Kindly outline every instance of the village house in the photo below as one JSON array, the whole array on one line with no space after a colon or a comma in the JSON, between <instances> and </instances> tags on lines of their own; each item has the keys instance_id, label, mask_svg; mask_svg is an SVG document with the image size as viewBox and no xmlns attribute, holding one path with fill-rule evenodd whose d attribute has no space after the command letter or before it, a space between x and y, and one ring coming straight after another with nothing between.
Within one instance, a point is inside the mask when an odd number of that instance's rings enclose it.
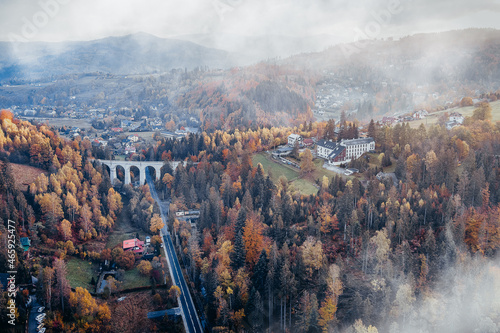
<instances>
[{"instance_id":1,"label":"village house","mask_svg":"<svg viewBox=\"0 0 500 333\"><path fill-rule=\"evenodd\" d=\"M125 147L125 154L127 154L127 155L132 153L136 153L137 151L135 146L131 144L127 144Z\"/></svg>"},{"instance_id":2,"label":"village house","mask_svg":"<svg viewBox=\"0 0 500 333\"><path fill-rule=\"evenodd\" d=\"M132 239L126 240L123 241L123 250L126 251L132 251L135 253L142 254L144 250L144 242L136 238Z\"/></svg>"},{"instance_id":3,"label":"village house","mask_svg":"<svg viewBox=\"0 0 500 333\"><path fill-rule=\"evenodd\" d=\"M375 150L375 142L373 138L359 138L361 139L342 140L341 142L337 143L331 141L321 140L317 142L317 156L327 160L330 165L338 165L348 163L352 160L358 158L367 152Z\"/></svg>"},{"instance_id":4,"label":"village house","mask_svg":"<svg viewBox=\"0 0 500 333\"><path fill-rule=\"evenodd\" d=\"M306 138L308 139L304 139L303 142L304 146L307 147L312 147L314 144L314 140L310 138Z\"/></svg>"},{"instance_id":5,"label":"village house","mask_svg":"<svg viewBox=\"0 0 500 333\"><path fill-rule=\"evenodd\" d=\"M132 134L134 135L129 135L127 138L128 141L132 142L136 142L140 139L139 138L137 134Z\"/></svg>"},{"instance_id":6,"label":"village house","mask_svg":"<svg viewBox=\"0 0 500 333\"><path fill-rule=\"evenodd\" d=\"M464 120L464 119L463 115L458 112L454 112L449 115L449 119L447 119L451 122L454 122L459 124L463 124Z\"/></svg>"},{"instance_id":7,"label":"village house","mask_svg":"<svg viewBox=\"0 0 500 333\"><path fill-rule=\"evenodd\" d=\"M297 141L299 145L302 145L303 139L303 137L301 135L297 134L290 134L288 137L288 145L290 146L294 146Z\"/></svg>"},{"instance_id":8,"label":"village house","mask_svg":"<svg viewBox=\"0 0 500 333\"><path fill-rule=\"evenodd\" d=\"M425 110L420 110L415 112L414 112L412 116L414 120L415 119L423 119L428 116L428 112Z\"/></svg>"}]
</instances>

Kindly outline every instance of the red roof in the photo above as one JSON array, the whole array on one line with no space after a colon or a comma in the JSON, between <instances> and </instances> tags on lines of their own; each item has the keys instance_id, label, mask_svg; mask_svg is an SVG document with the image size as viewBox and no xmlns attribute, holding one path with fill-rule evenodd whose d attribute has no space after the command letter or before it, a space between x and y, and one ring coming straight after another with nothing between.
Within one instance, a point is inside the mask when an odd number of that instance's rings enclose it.
<instances>
[{"instance_id":1,"label":"red roof","mask_svg":"<svg viewBox=\"0 0 500 333\"><path fill-rule=\"evenodd\" d=\"M123 243L123 248L124 250L132 248L136 246L142 247L144 244L144 242L137 239L130 239L128 240L124 240Z\"/></svg>"}]
</instances>

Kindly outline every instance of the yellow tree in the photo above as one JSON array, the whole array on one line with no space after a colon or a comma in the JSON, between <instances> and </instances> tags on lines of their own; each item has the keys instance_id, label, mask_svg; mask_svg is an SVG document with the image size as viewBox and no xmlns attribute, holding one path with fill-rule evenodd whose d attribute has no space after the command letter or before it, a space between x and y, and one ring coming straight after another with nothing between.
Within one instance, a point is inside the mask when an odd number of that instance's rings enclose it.
<instances>
[{"instance_id":1,"label":"yellow tree","mask_svg":"<svg viewBox=\"0 0 500 333\"><path fill-rule=\"evenodd\" d=\"M65 203L66 208L71 212L72 221L74 221L74 215L76 211L80 208L77 200L73 194L69 192L68 193L66 196Z\"/></svg>"},{"instance_id":2,"label":"yellow tree","mask_svg":"<svg viewBox=\"0 0 500 333\"><path fill-rule=\"evenodd\" d=\"M82 207L80 213L81 221L81 225L84 232L87 233L92 227L92 213L90 208L86 202Z\"/></svg>"},{"instance_id":3,"label":"yellow tree","mask_svg":"<svg viewBox=\"0 0 500 333\"><path fill-rule=\"evenodd\" d=\"M77 316L81 318L86 317L92 317L98 312L99 308L94 298L90 294L87 289L82 288L80 287L76 287L75 292L71 292L70 295L69 303L75 314Z\"/></svg>"},{"instance_id":4,"label":"yellow tree","mask_svg":"<svg viewBox=\"0 0 500 333\"><path fill-rule=\"evenodd\" d=\"M324 301L323 301L319 310L319 314L318 325L322 328L322 332L326 333L331 331L332 327L335 322L335 315L337 310L337 306L331 296L327 296Z\"/></svg>"},{"instance_id":5,"label":"yellow tree","mask_svg":"<svg viewBox=\"0 0 500 333\"><path fill-rule=\"evenodd\" d=\"M71 224L68 220L64 219L63 219L59 226L59 232L61 236L65 241L70 239L72 236Z\"/></svg>"},{"instance_id":6,"label":"yellow tree","mask_svg":"<svg viewBox=\"0 0 500 333\"><path fill-rule=\"evenodd\" d=\"M324 258L323 249L321 241L315 240L313 236L309 236L306 240L301 247L302 251L302 258L309 278L312 278L313 274L318 271L323 266L323 262Z\"/></svg>"},{"instance_id":7,"label":"yellow tree","mask_svg":"<svg viewBox=\"0 0 500 333\"><path fill-rule=\"evenodd\" d=\"M157 232L164 227L164 224L162 219L159 214L154 214L152 218L151 219L150 225L150 229L152 233L156 233Z\"/></svg>"},{"instance_id":8,"label":"yellow tree","mask_svg":"<svg viewBox=\"0 0 500 333\"><path fill-rule=\"evenodd\" d=\"M250 214L246 221L243 234L243 238L245 249L246 257L246 261L249 265L249 270L252 270L258 259L263 247L262 224L254 214Z\"/></svg>"},{"instance_id":9,"label":"yellow tree","mask_svg":"<svg viewBox=\"0 0 500 333\"><path fill-rule=\"evenodd\" d=\"M149 276L150 272L152 271L152 267L151 262L150 262L147 260L142 260L137 266L138 269L141 274L145 276Z\"/></svg>"},{"instance_id":10,"label":"yellow tree","mask_svg":"<svg viewBox=\"0 0 500 333\"><path fill-rule=\"evenodd\" d=\"M321 225L320 226L320 231L326 234L333 232L335 231L333 230L338 230L338 220L336 215L331 216L331 208L328 204L324 204L320 207L319 212L319 217Z\"/></svg>"},{"instance_id":11,"label":"yellow tree","mask_svg":"<svg viewBox=\"0 0 500 333\"><path fill-rule=\"evenodd\" d=\"M300 171L301 175L306 175L311 173L315 170L315 166L313 162L313 157L311 152L309 149L305 149L305 151L301 154L301 158Z\"/></svg>"},{"instance_id":12,"label":"yellow tree","mask_svg":"<svg viewBox=\"0 0 500 333\"><path fill-rule=\"evenodd\" d=\"M340 277L340 269L338 265L332 264L329 269L327 283L328 287L325 299L322 303L321 307L318 312L320 316L318 323L322 329L323 332L329 332L332 330L332 326L336 323L335 315L337 310L338 300L343 291L343 286Z\"/></svg>"},{"instance_id":13,"label":"yellow tree","mask_svg":"<svg viewBox=\"0 0 500 333\"><path fill-rule=\"evenodd\" d=\"M175 299L181 295L181 291L179 287L174 285L170 287L169 292L169 296L174 299Z\"/></svg>"},{"instance_id":14,"label":"yellow tree","mask_svg":"<svg viewBox=\"0 0 500 333\"><path fill-rule=\"evenodd\" d=\"M56 193L52 192L50 193L46 193L42 195L37 195L36 200L40 206L46 220L55 228L57 222L64 216L61 203L62 202L59 196Z\"/></svg>"},{"instance_id":15,"label":"yellow tree","mask_svg":"<svg viewBox=\"0 0 500 333\"><path fill-rule=\"evenodd\" d=\"M118 193L112 188L108 189L108 193L107 200L108 198L109 215L114 219L112 220L116 220L117 215L119 211L123 208L123 204L121 200L121 195Z\"/></svg>"}]
</instances>

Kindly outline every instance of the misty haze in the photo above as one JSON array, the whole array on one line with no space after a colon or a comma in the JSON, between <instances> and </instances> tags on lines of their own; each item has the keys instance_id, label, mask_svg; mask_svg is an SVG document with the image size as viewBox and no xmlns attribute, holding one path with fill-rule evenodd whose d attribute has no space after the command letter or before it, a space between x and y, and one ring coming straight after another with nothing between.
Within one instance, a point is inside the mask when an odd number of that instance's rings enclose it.
<instances>
[{"instance_id":1,"label":"misty haze","mask_svg":"<svg viewBox=\"0 0 500 333\"><path fill-rule=\"evenodd\" d=\"M2 0L0 8L0 332L76 332L133 333L137 332L444 333L500 333L500 0L374 0L265 0L143 0L52 0L24 1Z\"/></svg>"}]
</instances>

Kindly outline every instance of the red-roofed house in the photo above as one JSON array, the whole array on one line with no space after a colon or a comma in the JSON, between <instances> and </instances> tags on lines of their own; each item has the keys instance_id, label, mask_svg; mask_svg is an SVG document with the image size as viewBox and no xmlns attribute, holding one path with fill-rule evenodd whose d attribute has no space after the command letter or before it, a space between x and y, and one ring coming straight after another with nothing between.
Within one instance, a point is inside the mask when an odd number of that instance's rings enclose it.
<instances>
[{"instance_id":1,"label":"red-roofed house","mask_svg":"<svg viewBox=\"0 0 500 333\"><path fill-rule=\"evenodd\" d=\"M314 145L314 143L313 139L309 138L305 139L304 138L303 142L306 147L309 147Z\"/></svg>"},{"instance_id":2,"label":"red-roofed house","mask_svg":"<svg viewBox=\"0 0 500 333\"><path fill-rule=\"evenodd\" d=\"M142 254L143 252L143 250L144 242L139 240L140 239L134 238L136 239L124 240L123 243L123 250L126 251L132 251L135 253Z\"/></svg>"}]
</instances>

